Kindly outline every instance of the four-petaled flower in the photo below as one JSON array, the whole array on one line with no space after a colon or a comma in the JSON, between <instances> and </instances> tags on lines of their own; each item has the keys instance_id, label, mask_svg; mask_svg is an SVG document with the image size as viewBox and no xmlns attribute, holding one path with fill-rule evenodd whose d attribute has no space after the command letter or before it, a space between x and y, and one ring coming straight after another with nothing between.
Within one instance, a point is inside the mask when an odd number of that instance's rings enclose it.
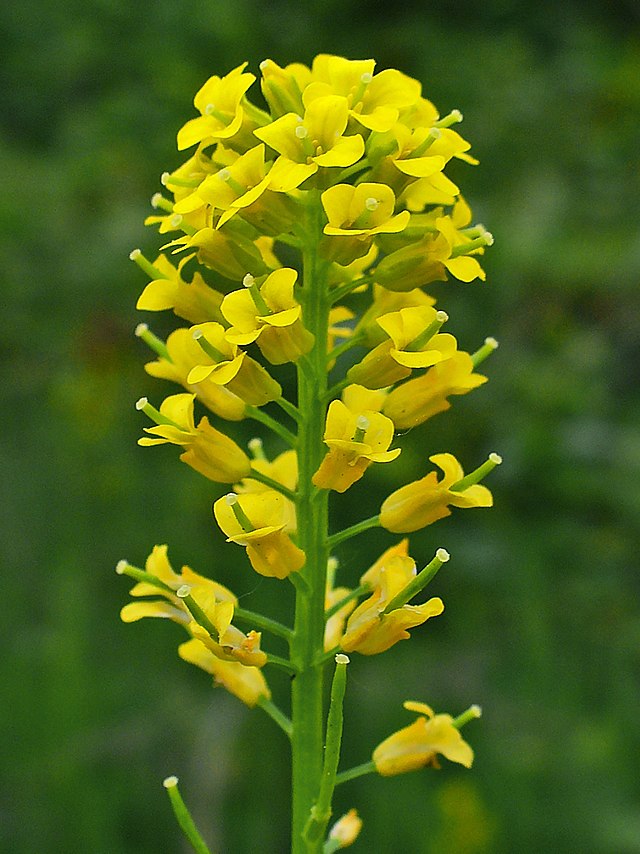
<instances>
[{"instance_id":1,"label":"four-petaled flower","mask_svg":"<svg viewBox=\"0 0 640 854\"><path fill-rule=\"evenodd\" d=\"M194 664L214 676L214 683L220 685L237 697L249 707L253 707L262 699L270 700L271 693L261 670L255 666L248 666L236 661L229 661L218 658L201 641L194 638L182 644L178 648L179 655L184 661Z\"/></svg>"},{"instance_id":2,"label":"four-petaled flower","mask_svg":"<svg viewBox=\"0 0 640 854\"><path fill-rule=\"evenodd\" d=\"M407 710L420 714L414 723L392 734L375 748L372 758L378 772L383 776L391 776L416 770L429 766L438 768L437 754L441 754L451 761L469 768L473 761L473 752L470 746L464 741L451 716L447 714L435 714L429 706L421 702L407 701L403 705Z\"/></svg>"}]
</instances>

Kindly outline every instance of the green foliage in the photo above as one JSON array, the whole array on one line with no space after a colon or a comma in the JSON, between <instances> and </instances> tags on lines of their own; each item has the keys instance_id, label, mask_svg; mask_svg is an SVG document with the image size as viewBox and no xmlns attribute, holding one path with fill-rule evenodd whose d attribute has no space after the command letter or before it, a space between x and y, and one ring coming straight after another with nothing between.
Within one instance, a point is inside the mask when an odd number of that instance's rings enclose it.
<instances>
[{"instance_id":1,"label":"green foliage","mask_svg":"<svg viewBox=\"0 0 640 854\"><path fill-rule=\"evenodd\" d=\"M155 247L140 225L146 196L168 164L175 129L191 116L190 95L209 76L247 60L306 61L323 50L399 68L419 80L442 110L460 107L482 169L460 165L474 212L496 234L486 285L447 283L435 294L454 315L464 348L474 350L489 331L502 347L485 366L492 382L404 439L403 465L410 467L444 448L473 459L495 448L506 460L491 482L498 509L477 521L452 517L415 539L427 553L446 545L453 557L433 585L452 609L393 659L367 662L366 677L354 661L346 715L360 720L358 737L345 745L345 765L366 761L368 747L401 724L394 703L415 692L416 649L424 672L419 696L439 708L463 708L476 699L485 709L473 737L477 758L472 778L456 767L390 781L366 778L340 790L336 811L365 803L361 850L489 854L539 852L640 853L637 817L639 587L635 573L640 511L637 369L638 253L637 117L640 98L637 9L632 3L478 4L406 3L394 17L389 6L370 2L259 3L255 0L140 4L103 0L87 4L38 1L2 6L0 259L5 286L2 338L4 434L0 448L7 638L0 671L4 704L1 850L18 854L40 851L151 852L180 850L161 779L174 772L212 850L281 852L286 844L289 816L274 814L268 796L288 772L269 723L247 712L170 654L182 635L172 626L121 626L116 615L126 598L112 568L121 556L138 562L170 531L174 559L244 589L246 607L258 600L277 615L279 589L238 572L233 546L217 546L204 507L219 495L168 453L142 459L134 401L155 388L139 367L143 346L132 337L140 273L126 257L133 246ZM386 488L385 471L372 469L356 515L347 496L339 508L344 525L373 514ZM344 569L355 579L389 540L377 531L345 551Z\"/></svg>"}]
</instances>

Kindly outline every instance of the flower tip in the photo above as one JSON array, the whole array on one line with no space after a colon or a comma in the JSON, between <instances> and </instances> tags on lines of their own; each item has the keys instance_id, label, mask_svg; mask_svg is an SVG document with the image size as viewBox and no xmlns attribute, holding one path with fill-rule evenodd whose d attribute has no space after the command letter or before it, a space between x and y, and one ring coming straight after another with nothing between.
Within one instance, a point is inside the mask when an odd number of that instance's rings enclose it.
<instances>
[{"instance_id":1,"label":"flower tip","mask_svg":"<svg viewBox=\"0 0 640 854\"><path fill-rule=\"evenodd\" d=\"M134 261L142 255L141 250L138 248L134 248L129 254L129 259L133 261Z\"/></svg>"},{"instance_id":2,"label":"flower tip","mask_svg":"<svg viewBox=\"0 0 640 854\"><path fill-rule=\"evenodd\" d=\"M366 72L362 74L360 79L362 83L367 84L368 84L372 81L373 77L373 76L370 72Z\"/></svg>"},{"instance_id":3,"label":"flower tip","mask_svg":"<svg viewBox=\"0 0 640 854\"><path fill-rule=\"evenodd\" d=\"M181 599L185 599L190 595L191 591L191 586L187 584L182 584L176 591L176 596Z\"/></svg>"},{"instance_id":4,"label":"flower tip","mask_svg":"<svg viewBox=\"0 0 640 854\"><path fill-rule=\"evenodd\" d=\"M253 437L253 438L249 440L247 444L250 451L252 453L260 452L263 447L263 442L261 438L257 437Z\"/></svg>"},{"instance_id":5,"label":"flower tip","mask_svg":"<svg viewBox=\"0 0 640 854\"><path fill-rule=\"evenodd\" d=\"M229 507L233 507L238 501L238 496L235 492L231 492L227 494L226 493L225 498L226 503Z\"/></svg>"},{"instance_id":6,"label":"flower tip","mask_svg":"<svg viewBox=\"0 0 640 854\"><path fill-rule=\"evenodd\" d=\"M482 710L480 706L476 704L474 704L470 707L469 711L471 715L475 718L480 718L482 715Z\"/></svg>"},{"instance_id":7,"label":"flower tip","mask_svg":"<svg viewBox=\"0 0 640 854\"><path fill-rule=\"evenodd\" d=\"M193 339L197 341L198 340L204 337L204 332L200 329L197 328L193 330L192 335Z\"/></svg>"},{"instance_id":8,"label":"flower tip","mask_svg":"<svg viewBox=\"0 0 640 854\"><path fill-rule=\"evenodd\" d=\"M483 237L487 246L492 246L494 243L494 238L493 234L489 231L485 230L483 234Z\"/></svg>"},{"instance_id":9,"label":"flower tip","mask_svg":"<svg viewBox=\"0 0 640 854\"><path fill-rule=\"evenodd\" d=\"M335 657L335 663L338 665L346 665L350 663L350 658L346 655L342 653L338 653Z\"/></svg>"},{"instance_id":10,"label":"flower tip","mask_svg":"<svg viewBox=\"0 0 640 854\"><path fill-rule=\"evenodd\" d=\"M450 559L450 553L446 549L442 548L438 548L436 552L436 558L443 563L447 563Z\"/></svg>"},{"instance_id":11,"label":"flower tip","mask_svg":"<svg viewBox=\"0 0 640 854\"><path fill-rule=\"evenodd\" d=\"M163 786L167 789L175 787L178 783L178 779L176 775L171 775L163 780Z\"/></svg>"},{"instance_id":12,"label":"flower tip","mask_svg":"<svg viewBox=\"0 0 640 854\"><path fill-rule=\"evenodd\" d=\"M271 60L267 58L268 59L265 59L259 63L259 69L263 72L264 72L271 62Z\"/></svg>"},{"instance_id":13,"label":"flower tip","mask_svg":"<svg viewBox=\"0 0 640 854\"><path fill-rule=\"evenodd\" d=\"M120 575L124 574L128 565L128 560L122 559L117 562L115 569L115 572Z\"/></svg>"},{"instance_id":14,"label":"flower tip","mask_svg":"<svg viewBox=\"0 0 640 854\"><path fill-rule=\"evenodd\" d=\"M444 311L439 309L436 313L436 317L437 321L441 323L445 323L449 319L449 315Z\"/></svg>"},{"instance_id":15,"label":"flower tip","mask_svg":"<svg viewBox=\"0 0 640 854\"><path fill-rule=\"evenodd\" d=\"M499 342L493 337L487 337L484 343L488 346L495 350L499 347Z\"/></svg>"},{"instance_id":16,"label":"flower tip","mask_svg":"<svg viewBox=\"0 0 640 854\"><path fill-rule=\"evenodd\" d=\"M367 210L372 212L376 210L379 206L379 202L376 198L372 197L368 197L365 201L364 205Z\"/></svg>"},{"instance_id":17,"label":"flower tip","mask_svg":"<svg viewBox=\"0 0 640 854\"><path fill-rule=\"evenodd\" d=\"M151 198L150 202L152 207L157 209L160 205L162 200L162 194L158 192L154 194Z\"/></svg>"},{"instance_id":18,"label":"flower tip","mask_svg":"<svg viewBox=\"0 0 640 854\"><path fill-rule=\"evenodd\" d=\"M457 122L461 122L463 120L463 116L462 112L458 109L453 109L450 114L453 119Z\"/></svg>"},{"instance_id":19,"label":"flower tip","mask_svg":"<svg viewBox=\"0 0 640 854\"><path fill-rule=\"evenodd\" d=\"M143 322L137 325L134 331L135 337L140 337L146 333L149 329L148 324Z\"/></svg>"},{"instance_id":20,"label":"flower tip","mask_svg":"<svg viewBox=\"0 0 640 854\"><path fill-rule=\"evenodd\" d=\"M329 556L327 563L327 567L329 572L336 572L340 565L338 558L332 555L333 556Z\"/></svg>"},{"instance_id":21,"label":"flower tip","mask_svg":"<svg viewBox=\"0 0 640 854\"><path fill-rule=\"evenodd\" d=\"M370 420L364 415L360 415L357 419L356 423L357 429L366 431L370 425Z\"/></svg>"},{"instance_id":22,"label":"flower tip","mask_svg":"<svg viewBox=\"0 0 640 854\"><path fill-rule=\"evenodd\" d=\"M169 184L171 176L169 172L167 171L166 171L161 174L160 181L163 186L167 186Z\"/></svg>"},{"instance_id":23,"label":"flower tip","mask_svg":"<svg viewBox=\"0 0 640 854\"><path fill-rule=\"evenodd\" d=\"M255 279L252 274L248 273L243 277L242 283L245 288L250 288L255 284Z\"/></svg>"},{"instance_id":24,"label":"flower tip","mask_svg":"<svg viewBox=\"0 0 640 854\"><path fill-rule=\"evenodd\" d=\"M182 224L183 218L181 214L173 214L170 219L169 223L172 228L176 228Z\"/></svg>"},{"instance_id":25,"label":"flower tip","mask_svg":"<svg viewBox=\"0 0 640 854\"><path fill-rule=\"evenodd\" d=\"M136 402L135 406L136 410L141 411L143 410L146 405L147 407L148 402L148 398L146 397L142 397Z\"/></svg>"},{"instance_id":26,"label":"flower tip","mask_svg":"<svg viewBox=\"0 0 640 854\"><path fill-rule=\"evenodd\" d=\"M429 131L429 136L433 139L437 139L441 137L441 131L440 129L436 127L432 127Z\"/></svg>"},{"instance_id":27,"label":"flower tip","mask_svg":"<svg viewBox=\"0 0 640 854\"><path fill-rule=\"evenodd\" d=\"M489 456L489 460L496 465L500 465L503 461L502 457L498 454L494 452L492 452Z\"/></svg>"}]
</instances>

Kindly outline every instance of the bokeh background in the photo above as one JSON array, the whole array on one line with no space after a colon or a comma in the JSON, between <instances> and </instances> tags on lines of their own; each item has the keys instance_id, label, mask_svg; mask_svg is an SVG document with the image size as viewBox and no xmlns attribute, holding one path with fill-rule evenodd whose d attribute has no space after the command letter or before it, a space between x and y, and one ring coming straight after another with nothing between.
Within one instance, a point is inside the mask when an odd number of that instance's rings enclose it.
<instances>
[{"instance_id":1,"label":"bokeh background","mask_svg":"<svg viewBox=\"0 0 640 854\"><path fill-rule=\"evenodd\" d=\"M206 78L248 60L254 73L261 59L309 62L318 51L369 58L417 77L442 113L459 107L480 166L455 170L475 213L497 237L486 258L487 284L448 283L433 289L465 348L473 350L491 333L502 345L485 366L492 381L402 440L402 462L372 475L335 504L343 522L374 513L382 496L436 451L451 450L470 465L495 448L506 462L491 478L497 508L455 515L413 538L413 552L427 558L442 544L454 557L432 587L447 603L447 612L384 657L355 659L350 668L344 767L360 763L386 734L410 721L400 702L413 697L455 714L477 701L485 715L465 731L477 754L471 773L455 765L388 780L368 776L338 790L336 811L357 805L366 824L354 851L438 854L640 853L640 620L638 573L640 490L640 399L638 394L640 23L636 0L433 2L386 3L349 0L219 0L134 4L120 0L30 0L2 5L0 71L0 268L2 272L2 437L0 447L2 593L0 849L8 854L75 852L138 854L185 851L160 781L174 772L213 851L282 853L288 848L288 748L269 720L211 686L207 676L177 659L178 627L149 621L125 627L117 617L130 585L112 570L122 556L140 565L154 543L169 542L172 559L234 586L248 608L282 609L282 585L257 578L211 524L210 504L221 491L178 463L172 450L137 448L142 419L132 405L144 393L157 402L169 388L144 375L145 347L133 337L135 300L146 279L127 256L138 245L152 257L160 239L141 224L162 171L179 165L174 133L193 113L190 99ZM391 540L379 531L346 544L340 553L344 582L352 582Z\"/></svg>"}]
</instances>

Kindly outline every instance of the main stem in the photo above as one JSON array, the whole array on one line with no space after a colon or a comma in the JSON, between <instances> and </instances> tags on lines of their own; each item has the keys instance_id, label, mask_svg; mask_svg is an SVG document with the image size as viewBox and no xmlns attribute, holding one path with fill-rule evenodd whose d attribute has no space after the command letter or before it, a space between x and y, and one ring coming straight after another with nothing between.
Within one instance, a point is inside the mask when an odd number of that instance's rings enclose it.
<instances>
[{"instance_id":1,"label":"main stem","mask_svg":"<svg viewBox=\"0 0 640 854\"><path fill-rule=\"evenodd\" d=\"M318 662L323 649L325 592L328 552L328 493L313 486L312 478L324 455L323 437L326 412L327 371L326 366L329 302L326 281L327 264L318 256L318 243L322 233L322 211L318 194L314 193L307 210L306 234L303 250L303 322L315 338L313 349L306 357L309 371L298 370L298 408L301 415L297 445L299 473L297 513L298 543L305 553L306 562L302 572L309 586L297 590L294 636L291 646L291 659L299 670L292 682L292 854L319 854L322 850L322 840L309 845L303 840L303 832L312 806L318 795L323 765L323 665Z\"/></svg>"}]
</instances>

